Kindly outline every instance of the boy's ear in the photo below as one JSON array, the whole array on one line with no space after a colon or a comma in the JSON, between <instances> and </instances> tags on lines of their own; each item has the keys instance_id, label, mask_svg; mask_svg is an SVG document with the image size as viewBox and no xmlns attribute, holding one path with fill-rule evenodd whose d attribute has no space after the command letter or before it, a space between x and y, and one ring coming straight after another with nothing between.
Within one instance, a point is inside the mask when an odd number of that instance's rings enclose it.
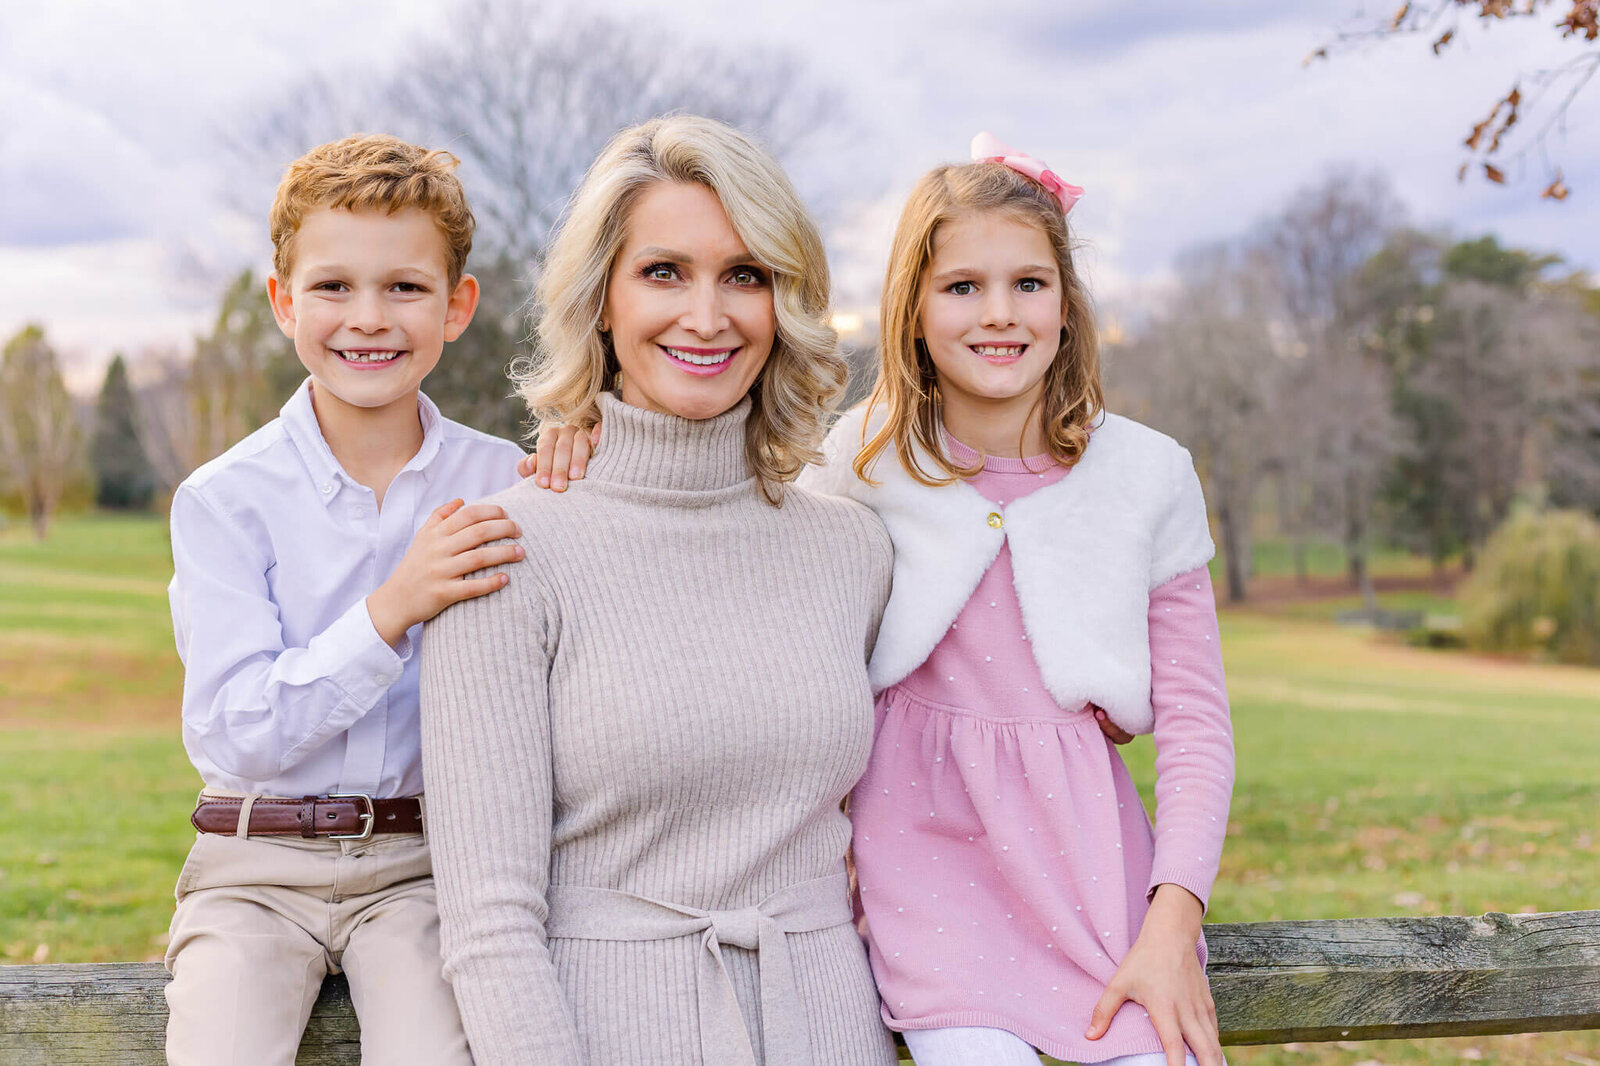
<instances>
[{"instance_id":1,"label":"boy's ear","mask_svg":"<svg viewBox=\"0 0 1600 1066\"><path fill-rule=\"evenodd\" d=\"M294 339L296 319L293 303L292 286L285 280L280 280L274 271L267 276L267 290L274 317L281 331L290 339Z\"/></svg>"},{"instance_id":2,"label":"boy's ear","mask_svg":"<svg viewBox=\"0 0 1600 1066\"><path fill-rule=\"evenodd\" d=\"M456 340L466 329L473 317L480 298L480 288L477 280L472 274L463 274L448 299L445 321L444 338L447 342Z\"/></svg>"}]
</instances>

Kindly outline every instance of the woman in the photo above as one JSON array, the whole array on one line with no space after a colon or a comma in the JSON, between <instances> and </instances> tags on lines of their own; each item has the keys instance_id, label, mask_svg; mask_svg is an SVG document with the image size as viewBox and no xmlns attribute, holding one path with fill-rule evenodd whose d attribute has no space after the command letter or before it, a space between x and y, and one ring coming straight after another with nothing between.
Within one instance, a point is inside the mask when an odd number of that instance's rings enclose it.
<instances>
[{"instance_id":1,"label":"woman","mask_svg":"<svg viewBox=\"0 0 1600 1066\"><path fill-rule=\"evenodd\" d=\"M796 490L786 483L819 454L822 415L845 379L826 320L828 279L821 238L773 160L726 125L680 115L623 131L600 155L574 197L540 280L542 364L519 380L520 392L540 419L571 420L599 407L607 446L564 499L525 483L494 498L521 527L530 563L512 565L504 592L447 610L430 624L423 665L424 753L445 959L477 1063L848 1066L896 1061L851 914L843 857L851 834L839 804L863 771L871 744L871 693L864 667L890 587L891 546L880 522L861 506Z\"/></svg>"}]
</instances>

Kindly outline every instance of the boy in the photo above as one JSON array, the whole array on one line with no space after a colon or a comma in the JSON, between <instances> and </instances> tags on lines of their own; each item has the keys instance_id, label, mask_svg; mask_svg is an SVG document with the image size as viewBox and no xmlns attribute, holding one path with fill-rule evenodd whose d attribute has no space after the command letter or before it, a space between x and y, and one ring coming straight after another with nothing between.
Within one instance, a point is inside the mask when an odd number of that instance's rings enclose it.
<instances>
[{"instance_id":1,"label":"boy","mask_svg":"<svg viewBox=\"0 0 1600 1066\"><path fill-rule=\"evenodd\" d=\"M171 516L175 574L169 589L178 649L186 669L182 714L185 747L206 785L191 821L200 832L180 875L169 949L167 1054L170 1064L291 1064L324 974L346 971L359 1020L365 1064L470 1064L451 989L441 975L435 895L423 825L416 644L422 623L453 602L495 591L506 576L462 577L521 557L521 548L492 542L518 534L499 507L461 504L515 483L519 447L444 419L418 388L448 342L464 331L478 303L477 281L463 271L474 223L450 155L379 136L361 136L318 147L288 167L270 213L275 267L267 286L275 316L310 376L273 421L192 474L174 495Z\"/></svg>"}]
</instances>

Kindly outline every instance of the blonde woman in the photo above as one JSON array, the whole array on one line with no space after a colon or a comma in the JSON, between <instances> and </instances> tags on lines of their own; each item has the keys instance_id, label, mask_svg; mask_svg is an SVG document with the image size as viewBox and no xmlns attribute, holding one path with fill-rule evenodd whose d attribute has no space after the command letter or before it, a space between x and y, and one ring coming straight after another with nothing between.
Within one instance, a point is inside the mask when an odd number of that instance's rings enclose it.
<instances>
[{"instance_id":1,"label":"blonde woman","mask_svg":"<svg viewBox=\"0 0 1600 1066\"><path fill-rule=\"evenodd\" d=\"M493 498L520 527L527 554L499 595L448 609L429 625L422 666L429 839L435 850L444 958L477 1064L671 1063L675 1066L890 1066L896 1059L852 917L844 861L851 830L839 806L864 769L872 741L872 696L865 667L889 591L892 549L882 524L863 506L798 490L788 483L821 453L822 418L846 373L827 324L828 278L821 240L786 178L768 155L728 126L680 115L622 131L601 154L575 194L540 281L542 361L519 377L520 393L541 421L604 416L606 446L564 497L525 483Z\"/></svg>"}]
</instances>

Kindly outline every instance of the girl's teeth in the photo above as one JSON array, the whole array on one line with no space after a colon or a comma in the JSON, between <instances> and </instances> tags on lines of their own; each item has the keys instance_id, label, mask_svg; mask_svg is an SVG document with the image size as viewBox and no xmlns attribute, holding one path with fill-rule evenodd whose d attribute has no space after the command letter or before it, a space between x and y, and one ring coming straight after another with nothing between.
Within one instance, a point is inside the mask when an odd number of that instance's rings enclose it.
<instances>
[{"instance_id":1,"label":"girl's teeth","mask_svg":"<svg viewBox=\"0 0 1600 1066\"><path fill-rule=\"evenodd\" d=\"M988 357L1011 356L1020 354L1025 346L1006 346L978 345L974 347L978 354Z\"/></svg>"},{"instance_id":2,"label":"girl's teeth","mask_svg":"<svg viewBox=\"0 0 1600 1066\"><path fill-rule=\"evenodd\" d=\"M679 349L667 347L666 350L676 359L696 365L707 366L720 364L730 357L733 351L732 349L719 353L702 355Z\"/></svg>"}]
</instances>

